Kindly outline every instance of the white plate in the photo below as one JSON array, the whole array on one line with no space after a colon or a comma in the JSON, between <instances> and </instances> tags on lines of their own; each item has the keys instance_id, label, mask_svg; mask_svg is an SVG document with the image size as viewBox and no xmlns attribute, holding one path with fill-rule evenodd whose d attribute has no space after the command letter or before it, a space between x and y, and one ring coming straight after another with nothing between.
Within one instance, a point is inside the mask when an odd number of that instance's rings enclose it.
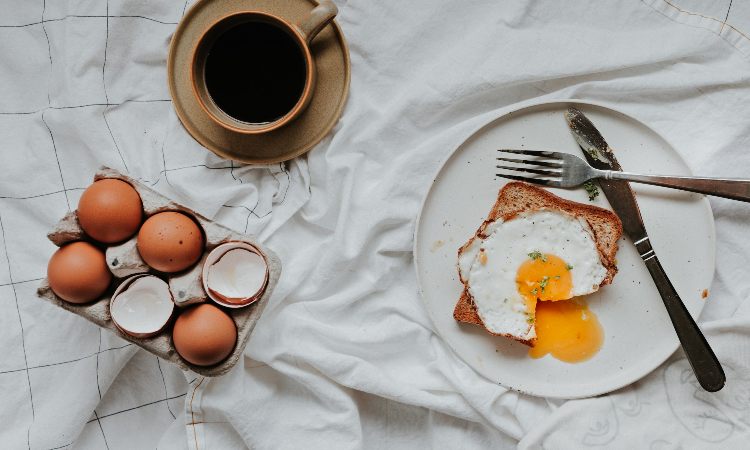
<instances>
[{"instance_id":1,"label":"white plate","mask_svg":"<svg viewBox=\"0 0 750 450\"><path fill-rule=\"evenodd\" d=\"M612 284L587 297L589 306L598 316L605 333L605 341L599 353L587 361L575 364L561 362L548 355L540 359L527 357L528 347L507 339L490 335L478 326L456 323L451 314L461 291L456 269L457 249L473 234L489 212L504 181L495 177L496 149L503 147L562 151L582 155L562 115L569 105L576 104L593 122L606 138L625 170L644 173L691 174L685 162L663 138L639 121L603 106L574 100L538 104L503 115L478 130L456 149L443 165L425 199L415 231L415 260L421 295L439 334L467 364L489 379L511 389L538 396L561 398L588 397L612 391L636 381L657 367L677 349L678 341L660 297L647 270L629 239L622 238L617 256L619 271ZM715 237L713 217L707 199L699 195L655 187L633 184L644 221L654 248L671 280L693 317L698 317L704 305L701 292L711 285L715 262ZM590 203L584 189L550 189L557 195L580 202ZM594 204L611 209L601 194Z\"/></svg>"}]
</instances>

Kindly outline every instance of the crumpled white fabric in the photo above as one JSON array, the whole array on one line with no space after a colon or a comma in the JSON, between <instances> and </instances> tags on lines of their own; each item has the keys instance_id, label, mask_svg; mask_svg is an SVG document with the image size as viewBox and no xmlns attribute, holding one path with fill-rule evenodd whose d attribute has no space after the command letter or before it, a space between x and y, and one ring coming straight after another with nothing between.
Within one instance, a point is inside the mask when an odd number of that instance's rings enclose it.
<instances>
[{"instance_id":1,"label":"crumpled white fabric","mask_svg":"<svg viewBox=\"0 0 750 450\"><path fill-rule=\"evenodd\" d=\"M172 110L165 82L165 59L169 38L186 5L178 2L67 2L28 2L0 7L0 223L3 232L0 250L0 399L0 440L5 448L284 448L653 448L737 448L750 439L750 323L747 225L750 207L735 201L711 199L717 230L717 271L710 298L700 321L728 376L727 387L717 395L701 393L680 351L647 377L613 394L585 400L551 401L510 392L476 374L436 336L417 293L412 251L415 216L439 164L476 126L528 101L571 98L595 100L639 118L665 136L697 174L747 178L749 122L746 107L750 86L750 39L727 24L683 11L666 0L632 2L342 1L338 20L349 41L352 63L351 94L341 120L330 135L306 156L280 165L252 167L221 160L200 147L183 129ZM43 235L76 201L101 163L129 172L162 192L238 230L254 233L283 258L283 277L238 366L226 376L212 380L184 373L73 315L37 300L34 292L53 247Z\"/></svg>"}]
</instances>

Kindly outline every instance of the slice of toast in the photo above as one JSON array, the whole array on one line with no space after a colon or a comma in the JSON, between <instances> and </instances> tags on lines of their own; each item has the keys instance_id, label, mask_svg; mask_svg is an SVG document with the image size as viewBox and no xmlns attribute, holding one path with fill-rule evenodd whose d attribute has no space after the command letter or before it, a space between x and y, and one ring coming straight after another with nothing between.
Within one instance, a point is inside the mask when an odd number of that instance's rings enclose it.
<instances>
[{"instance_id":1,"label":"slice of toast","mask_svg":"<svg viewBox=\"0 0 750 450\"><path fill-rule=\"evenodd\" d=\"M534 185L516 181L508 183L499 190L498 197L487 218L472 237L458 251L459 256L478 238L483 239L487 237L484 233L488 225L500 219L507 222L519 214L541 210L556 210L565 212L579 218L585 219L592 231L602 265L606 268L607 274L600 286L610 284L617 271L615 256L618 249L618 241L622 234L622 225L618 216L610 211L596 206L579 203L564 199ZM485 326L476 310L473 299L469 291L467 281L463 279L459 270L459 279L465 287L454 309L454 319L460 322ZM534 345L535 339L525 339L511 335L501 335L518 341L530 346Z\"/></svg>"}]
</instances>

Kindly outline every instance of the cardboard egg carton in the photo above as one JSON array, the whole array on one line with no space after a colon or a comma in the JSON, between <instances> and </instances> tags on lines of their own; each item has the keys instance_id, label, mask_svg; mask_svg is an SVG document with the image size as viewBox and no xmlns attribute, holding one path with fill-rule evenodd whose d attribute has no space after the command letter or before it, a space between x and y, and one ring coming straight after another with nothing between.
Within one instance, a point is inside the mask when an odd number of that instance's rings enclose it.
<instances>
[{"instance_id":1,"label":"cardboard egg carton","mask_svg":"<svg viewBox=\"0 0 750 450\"><path fill-rule=\"evenodd\" d=\"M95 174L94 181L106 178L120 179L131 184L140 195L143 205L145 219L156 213L167 211L182 211L195 218L205 233L205 248L203 258L187 271L168 276L167 280L176 306L172 321L163 331L153 337L137 338L123 333L115 326L110 316L109 305L112 292L127 277L137 273L153 273L163 278L165 274L154 271L141 258L136 247L136 237L117 245L106 248L106 260L115 280L103 297L93 302L85 304L75 304L64 301L52 291L45 277L37 291L39 297L55 305L79 315L103 328L186 370L191 370L201 375L211 377L223 375L233 367L242 355L247 342L281 275L281 262L274 253L259 243L251 236L236 232L210 220L189 208L172 201L136 180L104 166ZM250 243L262 253L268 265L268 284L261 298L247 307L232 309L221 308L234 320L238 335L235 348L225 360L213 366L197 366L186 361L177 352L172 342L172 323L182 309L194 304L211 302L202 286L202 266L208 253L217 246L228 241L242 241ZM79 225L76 211L67 214L47 236L58 247L73 241L89 240Z\"/></svg>"}]
</instances>

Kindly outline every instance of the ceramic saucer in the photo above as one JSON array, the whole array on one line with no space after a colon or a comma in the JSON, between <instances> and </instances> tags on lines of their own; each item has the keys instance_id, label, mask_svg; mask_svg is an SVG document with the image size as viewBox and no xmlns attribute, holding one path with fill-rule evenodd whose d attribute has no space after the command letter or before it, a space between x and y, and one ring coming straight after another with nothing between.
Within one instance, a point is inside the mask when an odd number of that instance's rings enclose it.
<instances>
[{"instance_id":1,"label":"ceramic saucer","mask_svg":"<svg viewBox=\"0 0 750 450\"><path fill-rule=\"evenodd\" d=\"M168 84L176 113L188 132L201 144L219 156L245 163L273 163L291 159L304 153L320 141L335 125L343 109L348 93L350 78L350 64L348 48L340 27L334 22L325 27L312 42L311 47L317 70L317 83L309 106L296 120L277 130L259 135L247 135L225 130L214 123L201 108L193 93L190 75L192 54L200 36L217 20L233 12L256 10L274 13L294 24L317 5L311 0L200 0L193 5L183 18L172 37L168 59Z\"/></svg>"}]
</instances>

